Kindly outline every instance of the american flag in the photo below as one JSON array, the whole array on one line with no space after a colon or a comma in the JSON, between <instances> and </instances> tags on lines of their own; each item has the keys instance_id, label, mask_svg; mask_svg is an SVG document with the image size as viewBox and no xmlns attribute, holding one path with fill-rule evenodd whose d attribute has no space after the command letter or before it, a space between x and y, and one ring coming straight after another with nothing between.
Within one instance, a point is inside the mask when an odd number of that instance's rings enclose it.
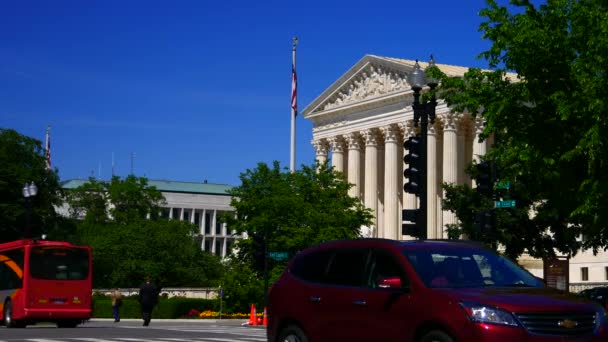
<instances>
[{"instance_id":1,"label":"american flag","mask_svg":"<svg viewBox=\"0 0 608 342\"><path fill-rule=\"evenodd\" d=\"M293 65L292 63L292 89L291 100L292 116L297 116L297 78L295 66L295 60Z\"/></svg>"},{"instance_id":2,"label":"american flag","mask_svg":"<svg viewBox=\"0 0 608 342\"><path fill-rule=\"evenodd\" d=\"M46 147L45 145L46 152L46 169L49 170L51 169L51 159L50 140L50 126L47 126L46 135Z\"/></svg>"}]
</instances>

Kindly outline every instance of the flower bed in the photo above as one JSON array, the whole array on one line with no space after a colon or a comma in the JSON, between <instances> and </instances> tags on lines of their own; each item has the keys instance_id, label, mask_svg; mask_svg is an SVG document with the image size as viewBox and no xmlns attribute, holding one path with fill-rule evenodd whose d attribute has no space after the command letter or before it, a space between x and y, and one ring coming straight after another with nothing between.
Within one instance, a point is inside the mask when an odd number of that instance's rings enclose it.
<instances>
[{"instance_id":1,"label":"flower bed","mask_svg":"<svg viewBox=\"0 0 608 342\"><path fill-rule=\"evenodd\" d=\"M188 313L184 318L191 318L214 319L220 319L220 313L215 311L210 310L200 311L196 309L191 309ZM221 318L224 319L248 319L250 314L243 313L222 313ZM258 317L262 317L262 314L257 314Z\"/></svg>"}]
</instances>

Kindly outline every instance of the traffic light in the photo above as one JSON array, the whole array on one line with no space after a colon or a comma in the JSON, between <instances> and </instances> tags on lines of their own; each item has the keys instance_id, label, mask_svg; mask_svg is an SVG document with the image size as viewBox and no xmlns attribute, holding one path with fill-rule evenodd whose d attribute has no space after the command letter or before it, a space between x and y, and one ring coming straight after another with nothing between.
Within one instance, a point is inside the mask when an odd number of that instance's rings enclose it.
<instances>
[{"instance_id":1,"label":"traffic light","mask_svg":"<svg viewBox=\"0 0 608 342\"><path fill-rule=\"evenodd\" d=\"M421 168L421 140L418 136L408 138L404 143L404 147L407 152L404 157L404 161L407 166L404 169L404 176L409 180L404 186L404 191L408 193L419 195L420 194Z\"/></svg>"},{"instance_id":2,"label":"traffic light","mask_svg":"<svg viewBox=\"0 0 608 342\"><path fill-rule=\"evenodd\" d=\"M477 170L477 174L475 178L477 192L482 195L488 197L492 197L493 193L494 179L492 170L492 166L491 162L485 160L476 165Z\"/></svg>"},{"instance_id":3,"label":"traffic light","mask_svg":"<svg viewBox=\"0 0 608 342\"><path fill-rule=\"evenodd\" d=\"M420 209L402 209L402 221L409 221L415 223L402 223L402 235L408 235L416 237L420 237L420 230L418 222Z\"/></svg>"},{"instance_id":4,"label":"traffic light","mask_svg":"<svg viewBox=\"0 0 608 342\"><path fill-rule=\"evenodd\" d=\"M496 224L496 218L494 210L488 210L486 211L479 212L475 214L475 224L478 231L483 234L487 234L493 231Z\"/></svg>"}]
</instances>

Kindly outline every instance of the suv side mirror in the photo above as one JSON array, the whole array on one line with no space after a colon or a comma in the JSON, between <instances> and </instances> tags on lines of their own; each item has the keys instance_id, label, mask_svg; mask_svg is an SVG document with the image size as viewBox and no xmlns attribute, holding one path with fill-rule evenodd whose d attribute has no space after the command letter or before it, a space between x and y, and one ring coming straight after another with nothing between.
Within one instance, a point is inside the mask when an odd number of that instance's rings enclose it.
<instances>
[{"instance_id":1,"label":"suv side mirror","mask_svg":"<svg viewBox=\"0 0 608 342\"><path fill-rule=\"evenodd\" d=\"M378 281L378 287L380 288L401 289L402 287L402 283L400 277L396 276L392 277L388 277L382 278Z\"/></svg>"}]
</instances>

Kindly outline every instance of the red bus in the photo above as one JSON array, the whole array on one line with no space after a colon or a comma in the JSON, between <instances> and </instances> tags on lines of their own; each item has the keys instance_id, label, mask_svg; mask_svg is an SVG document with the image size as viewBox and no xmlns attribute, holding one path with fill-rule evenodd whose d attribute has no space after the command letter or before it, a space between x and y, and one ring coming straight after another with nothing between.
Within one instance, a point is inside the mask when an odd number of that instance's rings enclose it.
<instances>
[{"instance_id":1,"label":"red bus","mask_svg":"<svg viewBox=\"0 0 608 342\"><path fill-rule=\"evenodd\" d=\"M91 248L87 246L78 246L67 242L25 239L0 244L0 318L6 327L12 328L17 327L22 328L29 324L34 324L38 322L54 322L59 328L75 327L82 322L91 318L92 310L92 263Z\"/></svg>"}]
</instances>

